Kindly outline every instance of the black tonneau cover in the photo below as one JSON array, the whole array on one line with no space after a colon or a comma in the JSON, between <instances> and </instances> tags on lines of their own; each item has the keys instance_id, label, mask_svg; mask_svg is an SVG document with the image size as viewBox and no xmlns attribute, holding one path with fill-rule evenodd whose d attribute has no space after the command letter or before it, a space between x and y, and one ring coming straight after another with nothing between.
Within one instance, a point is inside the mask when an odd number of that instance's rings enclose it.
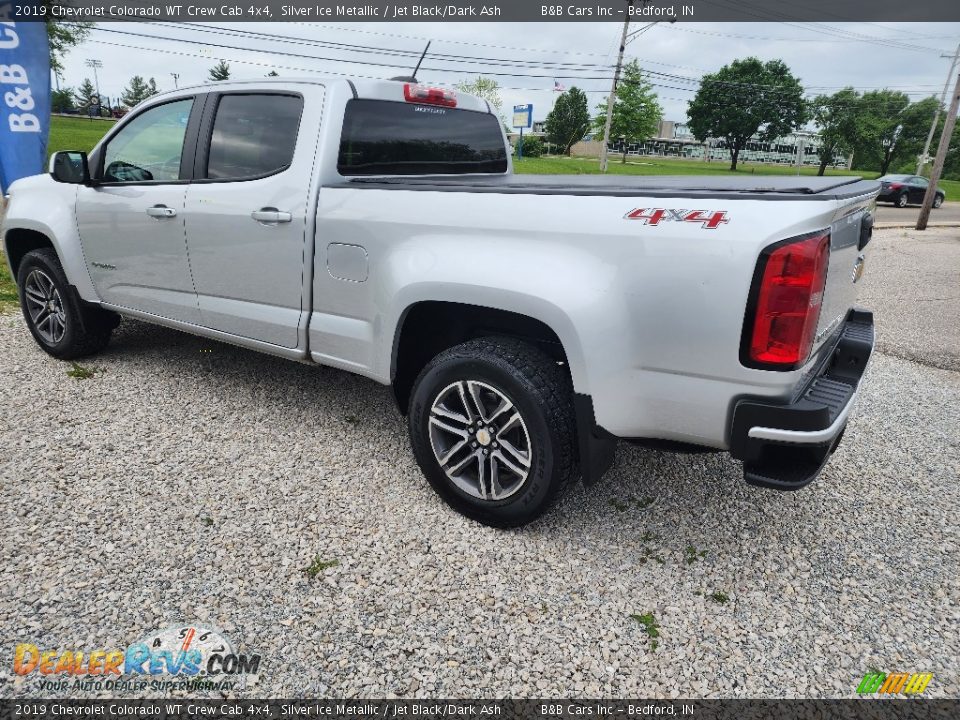
<instances>
[{"instance_id":1,"label":"black tonneau cover","mask_svg":"<svg viewBox=\"0 0 960 720\"><path fill-rule=\"evenodd\" d=\"M831 200L851 198L877 193L880 188L879 182L855 176L816 177L812 176L637 176L608 175L465 175L402 177L373 177L355 178L327 186L395 190L516 194L561 195L683 197L779 200Z\"/></svg>"}]
</instances>

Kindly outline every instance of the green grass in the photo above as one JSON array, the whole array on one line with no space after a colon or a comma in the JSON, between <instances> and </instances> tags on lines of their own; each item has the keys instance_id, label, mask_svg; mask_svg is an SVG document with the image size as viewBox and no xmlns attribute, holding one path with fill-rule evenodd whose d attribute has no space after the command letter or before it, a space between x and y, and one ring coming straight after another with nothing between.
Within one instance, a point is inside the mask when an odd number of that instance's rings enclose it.
<instances>
[{"instance_id":1,"label":"green grass","mask_svg":"<svg viewBox=\"0 0 960 720\"><path fill-rule=\"evenodd\" d=\"M325 561L318 554L308 567L304 569L305 574L312 579L316 578L321 573L328 569L339 565L339 560L334 559Z\"/></svg>"},{"instance_id":2,"label":"green grass","mask_svg":"<svg viewBox=\"0 0 960 720\"><path fill-rule=\"evenodd\" d=\"M656 651L659 643L659 625L653 613L649 612L642 614L631 614L630 617L640 624L650 640L651 650Z\"/></svg>"},{"instance_id":3,"label":"green grass","mask_svg":"<svg viewBox=\"0 0 960 720\"><path fill-rule=\"evenodd\" d=\"M713 591L708 597L715 602L719 604L727 604L730 599L728 594L723 591Z\"/></svg>"},{"instance_id":4,"label":"green grass","mask_svg":"<svg viewBox=\"0 0 960 720\"><path fill-rule=\"evenodd\" d=\"M67 376L77 379L89 379L94 377L98 371L96 368L88 368L81 365L74 361L71 361L71 369L66 372Z\"/></svg>"},{"instance_id":5,"label":"green grass","mask_svg":"<svg viewBox=\"0 0 960 720\"><path fill-rule=\"evenodd\" d=\"M17 308L19 301L17 288L10 274L6 258L2 251L0 254L0 313L8 312Z\"/></svg>"},{"instance_id":6,"label":"green grass","mask_svg":"<svg viewBox=\"0 0 960 720\"><path fill-rule=\"evenodd\" d=\"M711 161L659 158L629 158L626 164L621 164L619 156L611 156L608 169L611 174L648 176L653 175L759 175L763 176L784 175L796 175L797 169L793 167L747 163L741 162L736 172L729 171L729 161ZM551 157L514 159L514 171L521 174L599 174L599 160L588 158ZM860 170L848 170L827 169L826 176L844 176L855 175L870 179L878 177L880 173ZM948 198L955 200L960 199L960 180L941 180L940 185L946 192ZM800 174L806 176L816 176L817 168L803 167Z\"/></svg>"},{"instance_id":7,"label":"green grass","mask_svg":"<svg viewBox=\"0 0 960 720\"><path fill-rule=\"evenodd\" d=\"M941 179L941 181L937 184L945 191L947 200L955 201L960 200L960 181L956 180L951 180Z\"/></svg>"},{"instance_id":8,"label":"green grass","mask_svg":"<svg viewBox=\"0 0 960 720\"><path fill-rule=\"evenodd\" d=\"M104 119L91 119L84 117L74 117L52 116L48 144L48 156L58 151L69 150L77 150L89 152L100 139L111 129L115 121Z\"/></svg>"},{"instance_id":9,"label":"green grass","mask_svg":"<svg viewBox=\"0 0 960 720\"><path fill-rule=\"evenodd\" d=\"M784 166L740 163L738 171L732 173L729 169L729 161L712 161L708 163L696 160L647 157L629 157L625 164L621 163L619 156L611 156L608 168L610 174L637 175L796 175L796 169ZM592 174L599 173L599 160L591 158L572 158L553 156L549 157L514 159L514 170L519 173L544 174ZM862 174L858 171L851 171L828 169L827 175L839 175ZM802 175L816 175L816 168L805 167L800 170Z\"/></svg>"}]
</instances>

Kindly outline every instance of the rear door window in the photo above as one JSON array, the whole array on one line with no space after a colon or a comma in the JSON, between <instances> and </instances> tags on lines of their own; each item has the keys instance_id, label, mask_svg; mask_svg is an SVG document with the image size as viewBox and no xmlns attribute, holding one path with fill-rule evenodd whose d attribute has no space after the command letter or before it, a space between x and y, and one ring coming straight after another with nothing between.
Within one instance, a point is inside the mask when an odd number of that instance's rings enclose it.
<instances>
[{"instance_id":1,"label":"rear door window","mask_svg":"<svg viewBox=\"0 0 960 720\"><path fill-rule=\"evenodd\" d=\"M253 179L277 173L287 168L292 162L304 100L298 96L274 94L229 94L220 97L211 136L206 172L206 179L227 180Z\"/></svg>"},{"instance_id":2,"label":"rear door window","mask_svg":"<svg viewBox=\"0 0 960 720\"><path fill-rule=\"evenodd\" d=\"M338 170L343 176L487 173L504 173L507 169L507 156L499 119L494 114L425 105L375 100L355 99L347 103L338 157Z\"/></svg>"}]
</instances>

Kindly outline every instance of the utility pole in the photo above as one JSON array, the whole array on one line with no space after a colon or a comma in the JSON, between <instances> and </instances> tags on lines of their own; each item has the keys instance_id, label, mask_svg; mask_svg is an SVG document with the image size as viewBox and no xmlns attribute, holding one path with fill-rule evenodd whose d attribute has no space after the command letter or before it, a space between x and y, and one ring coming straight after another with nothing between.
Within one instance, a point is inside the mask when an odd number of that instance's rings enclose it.
<instances>
[{"instance_id":1,"label":"utility pole","mask_svg":"<svg viewBox=\"0 0 960 720\"><path fill-rule=\"evenodd\" d=\"M923 169L929 159L928 154L939 118L942 106L944 105L952 76L955 69L960 58L960 45L959 43L953 58L945 83L940 100L935 112L934 118L929 131L923 151L918 161L917 169L915 175L921 175ZM950 57L947 55L941 55L941 57Z\"/></svg>"},{"instance_id":2,"label":"utility pole","mask_svg":"<svg viewBox=\"0 0 960 720\"><path fill-rule=\"evenodd\" d=\"M608 97L606 117L600 155L600 173L606 173L608 164L608 146L616 91L621 71L632 9L634 0L627 0L627 10L624 23L618 57L610 93Z\"/></svg>"},{"instance_id":3,"label":"utility pole","mask_svg":"<svg viewBox=\"0 0 960 720\"><path fill-rule=\"evenodd\" d=\"M170 74L172 77L174 81L175 85L175 89L178 89L178 81L179 75L180 74L171 72Z\"/></svg>"},{"instance_id":4,"label":"utility pole","mask_svg":"<svg viewBox=\"0 0 960 720\"><path fill-rule=\"evenodd\" d=\"M952 137L957 118L958 108L960 104L960 73L958 75L952 99L942 132L935 160L916 227L917 230L926 230L929 216L936 193L938 183L941 177L947 153Z\"/></svg>"},{"instance_id":5,"label":"utility pole","mask_svg":"<svg viewBox=\"0 0 960 720\"><path fill-rule=\"evenodd\" d=\"M97 70L102 67L102 62L98 59L88 59L85 61L85 65L93 69L95 77L95 83L98 99L100 94Z\"/></svg>"}]
</instances>

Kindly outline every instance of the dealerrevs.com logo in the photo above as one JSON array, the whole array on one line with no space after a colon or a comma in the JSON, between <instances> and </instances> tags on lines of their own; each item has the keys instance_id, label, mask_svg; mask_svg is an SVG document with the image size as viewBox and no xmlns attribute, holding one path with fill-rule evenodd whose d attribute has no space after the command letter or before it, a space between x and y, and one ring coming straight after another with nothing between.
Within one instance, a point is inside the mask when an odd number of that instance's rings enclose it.
<instances>
[{"instance_id":1,"label":"dealerrevs.com logo","mask_svg":"<svg viewBox=\"0 0 960 720\"><path fill-rule=\"evenodd\" d=\"M133 691L182 689L189 690L234 690L244 687L246 675L258 673L261 657L256 654L238 654L231 642L216 630L196 625L171 627L146 637L123 650L117 649L42 649L32 643L20 643L15 647L13 669L18 676L40 676L40 690L59 690Z\"/></svg>"}]
</instances>

